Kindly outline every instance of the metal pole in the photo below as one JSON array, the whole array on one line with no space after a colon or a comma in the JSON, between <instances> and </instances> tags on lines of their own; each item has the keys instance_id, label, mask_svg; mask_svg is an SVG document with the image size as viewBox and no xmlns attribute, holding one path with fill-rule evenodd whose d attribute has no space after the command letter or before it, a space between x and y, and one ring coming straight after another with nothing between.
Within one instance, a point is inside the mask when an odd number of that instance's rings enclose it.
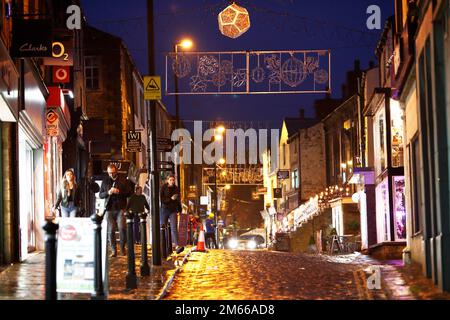
<instances>
[{"instance_id":1,"label":"metal pole","mask_svg":"<svg viewBox=\"0 0 450 320\"><path fill-rule=\"evenodd\" d=\"M163 258L167 258L167 248L166 231L166 227L164 223L161 227L161 244L162 248L161 249Z\"/></svg>"},{"instance_id":2,"label":"metal pole","mask_svg":"<svg viewBox=\"0 0 450 320\"><path fill-rule=\"evenodd\" d=\"M147 248L147 243L146 224L147 214L144 212L139 214L140 221L141 227L141 256L140 275L142 276L146 276L150 275L150 268L148 263Z\"/></svg>"},{"instance_id":3,"label":"metal pole","mask_svg":"<svg viewBox=\"0 0 450 320\"><path fill-rule=\"evenodd\" d=\"M125 212L127 227L127 237L128 241L127 242L128 248L127 252L128 268L126 276L126 289L137 289L137 281L135 267L134 239L133 231L134 215L132 212Z\"/></svg>"},{"instance_id":4,"label":"metal pole","mask_svg":"<svg viewBox=\"0 0 450 320\"><path fill-rule=\"evenodd\" d=\"M46 233L45 248L46 258L46 269L45 286L46 300L57 300L56 281L56 233L60 225L54 223L50 220L47 221L43 228Z\"/></svg>"},{"instance_id":5,"label":"metal pole","mask_svg":"<svg viewBox=\"0 0 450 320\"><path fill-rule=\"evenodd\" d=\"M217 164L215 164L215 192L214 190L215 198L215 207L216 205L215 212L215 233L216 245L219 243L217 227L217 218L219 210L218 196L217 177Z\"/></svg>"},{"instance_id":6,"label":"metal pole","mask_svg":"<svg viewBox=\"0 0 450 320\"><path fill-rule=\"evenodd\" d=\"M166 235L167 241L167 256L170 256L172 252L172 241L171 230L171 226L169 223L167 226L167 237Z\"/></svg>"},{"instance_id":7,"label":"metal pole","mask_svg":"<svg viewBox=\"0 0 450 320\"><path fill-rule=\"evenodd\" d=\"M96 214L90 216L94 224L94 291L90 297L94 300L101 300L105 299L105 295L104 291L102 269L102 240L101 235L103 216Z\"/></svg>"},{"instance_id":8,"label":"metal pole","mask_svg":"<svg viewBox=\"0 0 450 320\"><path fill-rule=\"evenodd\" d=\"M161 266L161 263L160 220L160 215L159 211L160 207L159 202L159 182L156 134L156 102L151 100L150 105L150 127L149 127L151 139L151 156L149 149L148 166L149 174L151 181L152 211L152 259L153 265L157 266ZM153 0L147 0L148 46L148 54L149 74L154 76L155 72L154 54L155 56L154 33L154 21Z\"/></svg>"}]
</instances>

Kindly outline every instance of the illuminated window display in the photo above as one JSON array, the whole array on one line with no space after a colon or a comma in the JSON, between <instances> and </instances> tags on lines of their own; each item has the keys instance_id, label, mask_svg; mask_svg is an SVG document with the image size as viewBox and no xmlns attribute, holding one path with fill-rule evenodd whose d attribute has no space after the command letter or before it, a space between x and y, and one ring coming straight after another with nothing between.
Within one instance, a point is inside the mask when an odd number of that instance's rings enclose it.
<instances>
[{"instance_id":1,"label":"illuminated window display","mask_svg":"<svg viewBox=\"0 0 450 320\"><path fill-rule=\"evenodd\" d=\"M395 228L395 236L396 240L406 240L406 218L405 195L405 180L404 176L399 176L397 177L393 177L393 202L394 206Z\"/></svg>"},{"instance_id":2,"label":"illuminated window display","mask_svg":"<svg viewBox=\"0 0 450 320\"><path fill-rule=\"evenodd\" d=\"M398 102L399 101L391 100L391 130L392 162L392 167L396 168L403 167L403 158L404 154L403 145L403 130L404 132L403 124L402 115L403 117L403 112Z\"/></svg>"},{"instance_id":3,"label":"illuminated window display","mask_svg":"<svg viewBox=\"0 0 450 320\"><path fill-rule=\"evenodd\" d=\"M390 219L389 196L389 188L388 179L386 179L376 187L376 209L377 231L377 237L378 243L389 241L391 241L390 232Z\"/></svg>"}]
</instances>

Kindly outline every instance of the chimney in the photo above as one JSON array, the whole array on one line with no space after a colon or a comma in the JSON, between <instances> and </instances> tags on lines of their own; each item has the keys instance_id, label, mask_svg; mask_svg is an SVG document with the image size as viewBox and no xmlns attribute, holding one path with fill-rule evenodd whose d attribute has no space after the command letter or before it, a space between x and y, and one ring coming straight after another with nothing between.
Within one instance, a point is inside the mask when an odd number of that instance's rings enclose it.
<instances>
[{"instance_id":1,"label":"chimney","mask_svg":"<svg viewBox=\"0 0 450 320\"><path fill-rule=\"evenodd\" d=\"M359 71L361 70L361 66L359 58L358 60L357 58L354 62L354 69L355 71Z\"/></svg>"},{"instance_id":2,"label":"chimney","mask_svg":"<svg viewBox=\"0 0 450 320\"><path fill-rule=\"evenodd\" d=\"M373 60L372 59L369 63L369 69L373 69L375 66L375 64Z\"/></svg>"},{"instance_id":3,"label":"chimney","mask_svg":"<svg viewBox=\"0 0 450 320\"><path fill-rule=\"evenodd\" d=\"M299 115L300 119L304 119L305 117L305 110L302 108L300 108L299 111Z\"/></svg>"}]
</instances>

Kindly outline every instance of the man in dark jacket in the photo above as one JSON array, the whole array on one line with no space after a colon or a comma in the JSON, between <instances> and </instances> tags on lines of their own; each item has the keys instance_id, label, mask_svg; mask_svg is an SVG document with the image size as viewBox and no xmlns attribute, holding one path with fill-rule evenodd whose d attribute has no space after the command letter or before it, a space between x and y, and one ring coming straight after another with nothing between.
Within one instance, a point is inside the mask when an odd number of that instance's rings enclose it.
<instances>
[{"instance_id":1,"label":"man in dark jacket","mask_svg":"<svg viewBox=\"0 0 450 320\"><path fill-rule=\"evenodd\" d=\"M101 199L105 199L105 208L106 218L108 222L108 236L112 251L111 257L117 256L116 240L115 235L116 229L116 225L119 225L121 254L125 256L126 231L123 211L125 210L127 203L127 199L131 194L132 192L126 179L119 177L117 167L112 164L107 167L108 176L103 180L100 191L99 196Z\"/></svg>"},{"instance_id":2,"label":"man in dark jacket","mask_svg":"<svg viewBox=\"0 0 450 320\"><path fill-rule=\"evenodd\" d=\"M177 220L178 213L182 213L182 209L180 196L180 192L179 188L175 184L175 175L169 175L166 183L162 186L160 192L161 204L160 225L167 225L169 219L171 229L172 241L175 246L176 253L179 253L183 251L185 247L179 247L178 239Z\"/></svg>"}]
</instances>

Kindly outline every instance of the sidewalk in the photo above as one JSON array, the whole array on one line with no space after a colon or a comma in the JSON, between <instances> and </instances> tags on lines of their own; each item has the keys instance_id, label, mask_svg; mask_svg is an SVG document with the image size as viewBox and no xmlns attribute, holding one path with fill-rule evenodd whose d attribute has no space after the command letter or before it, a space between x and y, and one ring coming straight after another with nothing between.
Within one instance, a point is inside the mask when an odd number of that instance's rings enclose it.
<instances>
[{"instance_id":1,"label":"sidewalk","mask_svg":"<svg viewBox=\"0 0 450 320\"><path fill-rule=\"evenodd\" d=\"M450 293L443 293L435 286L432 281L424 276L419 266L415 264L411 265L404 265L402 260L394 260L382 261L374 259L369 256L358 253L349 255L323 256L330 260L343 263L360 264L361 267L355 275L355 279L360 287L362 298L372 300L381 300L385 299L390 300L450 300ZM371 276L371 272L367 268L371 266L379 266L381 273L381 290L367 290L367 278Z\"/></svg>"},{"instance_id":2,"label":"sidewalk","mask_svg":"<svg viewBox=\"0 0 450 320\"><path fill-rule=\"evenodd\" d=\"M176 270L174 261L167 261L163 260L162 266L156 267L151 266L152 261L150 253L148 259L151 270L150 276L142 278L140 276L140 246L135 245L136 267L136 272L138 283L138 289L129 291L125 287L125 278L127 271L127 256L118 256L109 260L110 265L109 276L109 293L108 300L154 300L160 295L166 284ZM45 253L40 252L30 256L25 262L12 265L0 272L0 300L45 300ZM90 294L58 294L58 300L87 300L91 299ZM188 252L186 249L182 254L178 255L177 260L183 259Z\"/></svg>"}]
</instances>

